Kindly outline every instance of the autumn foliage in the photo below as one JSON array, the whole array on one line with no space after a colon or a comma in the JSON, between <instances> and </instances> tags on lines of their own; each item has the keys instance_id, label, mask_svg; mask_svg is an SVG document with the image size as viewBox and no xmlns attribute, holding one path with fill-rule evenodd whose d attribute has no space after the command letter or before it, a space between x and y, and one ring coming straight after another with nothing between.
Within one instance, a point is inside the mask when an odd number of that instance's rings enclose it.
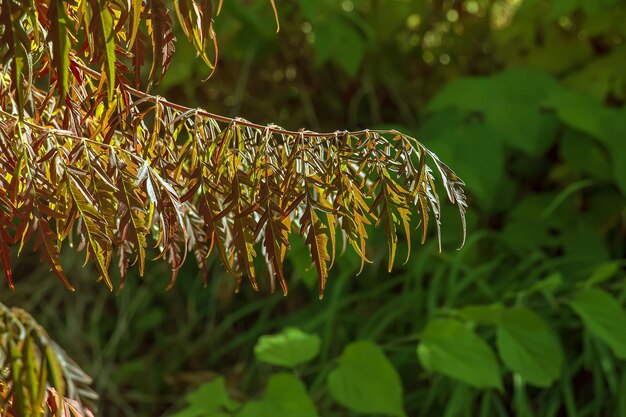
<instances>
[{"instance_id":1,"label":"autumn foliage","mask_svg":"<svg viewBox=\"0 0 626 417\"><path fill-rule=\"evenodd\" d=\"M120 270L121 284L133 264L142 275L153 246L157 257L171 264L173 285L182 264L192 254L206 278L205 259L214 251L224 266L240 282L245 275L257 290L259 277L268 276L273 291L276 279L285 295L288 287L283 269L291 233L299 234L308 246L323 292L341 242L356 252L364 263L368 262L366 245L369 225L382 226L388 240L390 270L394 264L399 228L410 242L411 227L421 226L423 242L430 223L440 227L440 205L435 176L441 177L448 199L457 206L463 219L466 207L462 180L420 142L397 131L364 130L356 132L315 133L306 130L290 131L274 125L264 126L179 105L147 93L165 74L176 50L172 15L205 64L214 69L217 59L217 40L212 26L213 6L211 0L195 1L134 0L129 2L97 0L3 0L0 5L0 262L10 288L14 286L10 255L31 246L65 287L74 290L59 260L65 245L83 252L107 287L112 289L111 264ZM45 398L69 395L68 402L82 397L74 392L58 393L67 383L68 366L54 367L67 376L47 386L44 369L55 360L54 347L38 329L18 340L7 339L7 348L30 355L42 382L38 392L16 383L20 370L12 369L0 391L10 407L30 409ZM23 323L8 309L3 312L2 334ZM265 260L269 274L260 273L254 266L258 256ZM20 392L31 393L29 407L16 396Z\"/></svg>"},{"instance_id":2,"label":"autumn foliage","mask_svg":"<svg viewBox=\"0 0 626 417\"><path fill-rule=\"evenodd\" d=\"M14 245L21 249L30 241L60 281L69 289L73 288L58 259L64 242L84 252L108 287L114 288L109 272L112 263L117 264L123 280L129 267L135 263L143 275L148 246L155 246L174 271L171 281L190 252L204 271L205 258L214 250L227 270L237 277L246 275L256 290L259 273L253 263L260 249L273 284L276 277L285 294L288 290L282 266L290 233L299 233L306 242L319 277L321 296L337 250L337 231L366 263L367 225L383 226L389 245L389 269L394 261L399 227L410 237L411 221L417 219L425 240L430 217L439 228L439 203L432 164L442 178L448 197L465 214L463 182L439 159L416 140L395 131L375 131L316 133L305 130L288 131L276 126L260 126L241 119L231 119L175 104L140 91L142 68L149 61L148 87L162 78L172 58L175 40L168 5L160 0L143 2L88 1L66 2L55 0L47 2L4 1L2 6L3 72L0 117L0 190L0 253L7 280L13 286L9 250ZM174 9L183 30L207 65L215 65L206 48L217 44L211 24L211 2L187 1L174 1Z\"/></svg>"}]
</instances>

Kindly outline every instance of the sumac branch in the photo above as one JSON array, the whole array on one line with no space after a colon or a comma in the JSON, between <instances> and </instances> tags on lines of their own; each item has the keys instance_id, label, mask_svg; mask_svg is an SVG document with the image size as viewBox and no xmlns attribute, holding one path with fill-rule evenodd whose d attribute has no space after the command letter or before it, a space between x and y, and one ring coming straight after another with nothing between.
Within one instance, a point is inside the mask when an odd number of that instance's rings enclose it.
<instances>
[{"instance_id":1,"label":"sumac branch","mask_svg":"<svg viewBox=\"0 0 626 417\"><path fill-rule=\"evenodd\" d=\"M114 288L109 273L112 262L119 268L122 278L134 263L143 275L149 245L153 245L172 268L172 285L187 255L192 254L206 278L205 259L214 250L227 270L239 279L246 275L255 289L259 288L254 259L260 255L266 260L272 290L277 279L285 295L288 291L283 269L290 233L298 233L308 246L319 278L321 298L337 251L337 236L367 263L367 229L370 224L383 227L389 246L389 270L394 263L399 229L403 229L410 242L411 224L420 224L423 242L430 222L440 229L440 203L435 184L437 171L450 201L457 205L463 220L466 206L462 180L418 141L397 131L366 130L317 133L305 130L289 131L274 125L264 126L179 105L136 89L147 43L152 45L150 83L158 83L171 60L175 41L166 3L161 0L128 3L98 0L70 2L35 2L8 0L2 3L1 25L6 47L0 51L0 90L0 258L9 286L13 286L9 248L30 242L62 283L72 289L58 258L65 242L83 250L109 288ZM205 46L215 43L209 2L177 1L174 9L184 32L208 64L213 65Z\"/></svg>"}]
</instances>

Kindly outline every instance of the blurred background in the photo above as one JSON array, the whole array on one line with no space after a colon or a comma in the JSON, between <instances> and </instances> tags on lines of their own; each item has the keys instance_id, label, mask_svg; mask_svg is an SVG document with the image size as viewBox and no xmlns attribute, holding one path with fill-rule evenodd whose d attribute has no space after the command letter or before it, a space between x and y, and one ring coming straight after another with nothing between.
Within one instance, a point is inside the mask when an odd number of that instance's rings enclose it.
<instances>
[{"instance_id":1,"label":"blurred background","mask_svg":"<svg viewBox=\"0 0 626 417\"><path fill-rule=\"evenodd\" d=\"M156 91L170 100L261 123L275 123L289 129L332 130L395 127L421 140L466 181L469 199L467 244L460 251L461 229L453 207L444 212L443 251L439 254L435 238L413 248L411 260L387 274L387 249L381 230L371 230L371 264L358 277L359 259L349 250L335 261L324 300L318 302L316 278L306 247L296 236L289 254L290 295L255 293L246 285L235 295L234 282L211 255L209 287L204 288L194 262L188 262L173 289L166 291L170 272L159 262L152 263L144 278L129 276L125 288L110 294L75 253L65 253L64 265L78 291L70 295L34 257L22 256L15 267L16 291L1 288L0 301L26 308L94 379L94 388L101 394L100 413L112 417L141 417L170 415L184 407L186 394L221 374L231 398L244 401L262 393L273 367L255 360L253 349L259 337L293 325L322 338L319 356L298 371L321 417L360 416L335 402L325 382L347 344L366 339L379 344L402 379L404 408L409 416L626 416L626 367L609 347L584 328L564 299L582 285L600 285L624 306L626 242L626 1L610 0L276 0L281 26L278 34L272 10L267 0L226 0L216 24L221 56L215 76L203 83L209 73L181 33L168 74ZM444 311L495 303L527 306L542 317L559 338L565 357L560 377L548 388L534 388L502 369L504 390L479 389L443 375L427 372L417 360L416 345L426 322ZM479 326L477 332L492 346L494 328ZM606 320L620 321L621 314Z\"/></svg>"}]
</instances>

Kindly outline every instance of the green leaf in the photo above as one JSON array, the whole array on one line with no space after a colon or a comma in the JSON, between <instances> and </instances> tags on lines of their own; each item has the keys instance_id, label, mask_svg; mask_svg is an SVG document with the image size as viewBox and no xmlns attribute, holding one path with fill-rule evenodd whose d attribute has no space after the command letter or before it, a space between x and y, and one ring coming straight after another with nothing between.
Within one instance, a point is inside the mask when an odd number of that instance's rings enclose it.
<instances>
[{"instance_id":1,"label":"green leaf","mask_svg":"<svg viewBox=\"0 0 626 417\"><path fill-rule=\"evenodd\" d=\"M52 61L58 78L57 85L59 93L59 102L62 103L69 88L69 58L71 46L70 39L68 33L68 22L69 18L66 11L64 2L60 0L55 0L50 3L49 15L50 13L51 27L49 36L53 49Z\"/></svg>"},{"instance_id":2,"label":"green leaf","mask_svg":"<svg viewBox=\"0 0 626 417\"><path fill-rule=\"evenodd\" d=\"M622 43L621 45L617 45L607 53L594 56L594 59L588 60L586 64L576 71L564 78L564 84L573 88L587 92L602 100L610 95L623 100L625 95L624 83L626 79L623 69L626 65L626 46ZM606 23L610 19L601 19Z\"/></svg>"},{"instance_id":3,"label":"green leaf","mask_svg":"<svg viewBox=\"0 0 626 417\"><path fill-rule=\"evenodd\" d=\"M606 145L612 147L621 142L624 134L626 134L626 129L623 122L623 115L615 109L604 106L601 101L590 95L574 91L558 91L549 96L544 102L543 106L554 110L561 121L568 126L572 128L594 137Z\"/></svg>"},{"instance_id":4,"label":"green leaf","mask_svg":"<svg viewBox=\"0 0 626 417\"><path fill-rule=\"evenodd\" d=\"M402 417L406 416L403 406L403 389L399 375L383 352L380 347L371 342L361 341L348 345L341 356L338 367L330 373L328 381L330 392L339 403L355 412L373 414L381 414Z\"/></svg>"},{"instance_id":5,"label":"green leaf","mask_svg":"<svg viewBox=\"0 0 626 417\"><path fill-rule=\"evenodd\" d=\"M416 350L420 361L427 370L441 373L452 378L457 379L479 388L495 388L502 389L499 369L497 360L491 348L467 326L459 321L451 319L435 319L428 324L423 332L421 341Z\"/></svg>"},{"instance_id":6,"label":"green leaf","mask_svg":"<svg viewBox=\"0 0 626 417\"><path fill-rule=\"evenodd\" d=\"M226 390L224 377L221 376L208 383L202 385L187 395L186 399L188 406L171 417L216 417L221 416L223 411L233 411L237 409L238 403L230 398ZM222 414L225 416L231 414Z\"/></svg>"},{"instance_id":7,"label":"green leaf","mask_svg":"<svg viewBox=\"0 0 626 417\"><path fill-rule=\"evenodd\" d=\"M20 120L23 116L23 111L25 100L24 77L24 70L27 69L30 73L31 69L28 63L28 54L27 50L29 43L28 36L22 22L21 18L24 13L23 8L18 7L12 8L11 1L4 1L0 6L2 9L0 15L2 26L4 29L0 42L6 44L9 56L11 56L11 79L12 87L16 93L16 99Z\"/></svg>"},{"instance_id":8,"label":"green leaf","mask_svg":"<svg viewBox=\"0 0 626 417\"><path fill-rule=\"evenodd\" d=\"M98 4L99 8L98 13L102 30L102 40L104 49L105 67L105 73L107 77L108 92L109 100L112 100L116 82L115 75L115 66L116 62L115 47L115 34L114 21L106 2L102 0L98 0Z\"/></svg>"},{"instance_id":9,"label":"green leaf","mask_svg":"<svg viewBox=\"0 0 626 417\"><path fill-rule=\"evenodd\" d=\"M318 413L301 380L290 374L275 374L270 377L266 391L262 400L249 402L244 407L240 412L236 414L236 417L266 417L270 416L283 417L293 416L304 417L318 417Z\"/></svg>"},{"instance_id":10,"label":"green leaf","mask_svg":"<svg viewBox=\"0 0 626 417\"><path fill-rule=\"evenodd\" d=\"M355 77L361 67L365 54L367 46L367 42L355 26L339 15L332 17L322 24L316 25L315 30L316 37L313 46L315 53L315 62L318 67L328 61L331 61L338 65L345 73L351 77Z\"/></svg>"},{"instance_id":11,"label":"green leaf","mask_svg":"<svg viewBox=\"0 0 626 417\"><path fill-rule=\"evenodd\" d=\"M505 168L506 160L502 133L489 125L481 123L466 123L464 115L458 110L442 110L426 120L422 130L422 135L428 139L432 149L441 159L455 161L455 169L468 185L469 189L483 208L491 212L508 206L507 195L513 188ZM489 165L489 170L482 169Z\"/></svg>"},{"instance_id":12,"label":"green leaf","mask_svg":"<svg viewBox=\"0 0 626 417\"><path fill-rule=\"evenodd\" d=\"M284 329L281 333L274 335L265 335L260 337L254 348L254 352L256 357L259 361L279 366L290 367L290 368L309 361L319 354L321 340L319 336L306 333L297 328L290 327Z\"/></svg>"},{"instance_id":13,"label":"green leaf","mask_svg":"<svg viewBox=\"0 0 626 417\"><path fill-rule=\"evenodd\" d=\"M129 49L133 47L138 32L140 23L142 7L142 0L132 0L131 7L132 20L130 22L130 38L128 44Z\"/></svg>"},{"instance_id":14,"label":"green leaf","mask_svg":"<svg viewBox=\"0 0 626 417\"><path fill-rule=\"evenodd\" d=\"M555 79L546 74L536 71L520 69L512 69L487 77L458 78L442 88L428 105L428 110L433 111L455 108L470 112L480 112L483 116L485 125L499 132L503 141L513 147L535 155L547 150L554 141L557 124L553 116L542 111L541 104L550 94L560 89Z\"/></svg>"},{"instance_id":15,"label":"green leaf","mask_svg":"<svg viewBox=\"0 0 626 417\"><path fill-rule=\"evenodd\" d=\"M621 359L626 359L626 313L623 308L614 297L605 291L597 288L591 288L575 294L569 304L573 309L581 318L584 324L590 332L610 346L617 357Z\"/></svg>"},{"instance_id":16,"label":"green leaf","mask_svg":"<svg viewBox=\"0 0 626 417\"><path fill-rule=\"evenodd\" d=\"M569 71L573 68L578 68L590 61L594 54L593 47L587 42L582 42L577 38L570 36L562 31L554 30L550 30L546 32L541 44L533 44L532 48L525 53L520 54L514 53L509 55L510 59L507 65L510 67L516 67L521 66L531 68L552 74L561 74ZM534 33L535 29L531 26L530 30Z\"/></svg>"},{"instance_id":17,"label":"green leaf","mask_svg":"<svg viewBox=\"0 0 626 417\"><path fill-rule=\"evenodd\" d=\"M594 226L586 222L581 221L574 224L570 227L562 231L561 238L562 244L566 255L571 259L575 259L581 265L596 265L609 260L611 256L609 250L608 243L600 230Z\"/></svg>"},{"instance_id":18,"label":"green leaf","mask_svg":"<svg viewBox=\"0 0 626 417\"><path fill-rule=\"evenodd\" d=\"M527 291L529 293L539 292L550 295L554 293L555 290L563 284L563 279L561 273L555 272L545 278L538 281L530 287Z\"/></svg>"},{"instance_id":19,"label":"green leaf","mask_svg":"<svg viewBox=\"0 0 626 417\"><path fill-rule=\"evenodd\" d=\"M611 164L608 153L595 138L576 130L568 129L562 135L560 146L560 153L563 160L574 174L604 180L612 180Z\"/></svg>"},{"instance_id":20,"label":"green leaf","mask_svg":"<svg viewBox=\"0 0 626 417\"><path fill-rule=\"evenodd\" d=\"M208 410L215 410L222 407L228 410L233 410L236 406L236 402L231 400L226 391L225 380L223 376L220 376L210 382L202 385L197 389L186 396L186 400L190 406L201 406Z\"/></svg>"},{"instance_id":21,"label":"green leaf","mask_svg":"<svg viewBox=\"0 0 626 417\"><path fill-rule=\"evenodd\" d=\"M611 261L599 265L595 269L591 276L587 280L587 284L590 286L597 285L608 280L620 271L621 262L615 261Z\"/></svg>"},{"instance_id":22,"label":"green leaf","mask_svg":"<svg viewBox=\"0 0 626 417\"><path fill-rule=\"evenodd\" d=\"M554 295L558 288L563 285L563 280L562 276L560 272L553 272L553 273L542 279L536 282L526 290L526 294L533 294L538 292L542 294L545 299L553 306L557 304L554 298Z\"/></svg>"},{"instance_id":23,"label":"green leaf","mask_svg":"<svg viewBox=\"0 0 626 417\"><path fill-rule=\"evenodd\" d=\"M502 316L502 322L498 325L496 343L503 362L511 370L518 373L531 384L540 387L549 387L560 375L563 362L563 356L559 340L540 316L526 308L520 307L506 310Z\"/></svg>"}]
</instances>

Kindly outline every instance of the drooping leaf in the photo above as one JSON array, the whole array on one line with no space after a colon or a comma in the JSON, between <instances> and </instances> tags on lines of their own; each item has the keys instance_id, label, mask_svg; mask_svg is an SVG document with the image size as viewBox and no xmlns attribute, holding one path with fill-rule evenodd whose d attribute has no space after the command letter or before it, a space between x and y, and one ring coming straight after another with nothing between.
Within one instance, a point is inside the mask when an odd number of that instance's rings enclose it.
<instances>
[{"instance_id":1,"label":"drooping leaf","mask_svg":"<svg viewBox=\"0 0 626 417\"><path fill-rule=\"evenodd\" d=\"M148 4L150 9L150 18L147 22L148 26L148 32L152 40L153 57L152 66L150 71L149 78L154 84L158 84L165 74L170 63L175 49L174 45L175 37L172 28L172 22L167 9L163 0L148 0Z\"/></svg>"},{"instance_id":2,"label":"drooping leaf","mask_svg":"<svg viewBox=\"0 0 626 417\"><path fill-rule=\"evenodd\" d=\"M214 69L216 63L211 60L207 51L207 40L213 37L212 28L212 22L211 17L212 9L210 0L204 2L205 9L201 9L199 5L193 0L176 0L174 3L177 16L185 35L194 46L197 53L210 68Z\"/></svg>"},{"instance_id":3,"label":"drooping leaf","mask_svg":"<svg viewBox=\"0 0 626 417\"><path fill-rule=\"evenodd\" d=\"M254 231L256 228L256 222L251 213L255 206L250 204L245 192L242 188L242 184L249 180L243 172L239 171L233 176L232 193L225 199L224 204L228 207L232 202L234 211L233 222L233 241L239 258L243 263L245 272L250 280L255 291L259 289L254 266L254 260L256 253L254 246Z\"/></svg>"},{"instance_id":4,"label":"drooping leaf","mask_svg":"<svg viewBox=\"0 0 626 417\"><path fill-rule=\"evenodd\" d=\"M106 81L108 88L108 94L109 100L113 100L113 95L116 84L116 56L115 49L116 45L115 30L115 22L106 0L90 0L94 3L92 8L94 15L92 22L92 26L95 34L99 39L97 44L102 50L101 54L103 67L106 74Z\"/></svg>"},{"instance_id":5,"label":"drooping leaf","mask_svg":"<svg viewBox=\"0 0 626 417\"><path fill-rule=\"evenodd\" d=\"M379 194L372 204L369 212L373 212L380 206L379 212L377 214L378 219L377 226L384 222L384 231L387 236L389 250L388 271L391 272L394 263L398 240L397 231L397 226L403 226L409 247L411 242L410 223L410 212L407 200L408 196L408 192L399 185L390 179L388 170L382 165L378 167L379 175L378 181L380 188ZM410 256L410 249L407 255Z\"/></svg>"},{"instance_id":6,"label":"drooping leaf","mask_svg":"<svg viewBox=\"0 0 626 417\"><path fill-rule=\"evenodd\" d=\"M326 233L328 229L322 222L310 204L307 205L300 220L301 228L300 232L310 249L311 257L318 274L320 285L320 298L323 298L327 277L328 279L328 264L331 258L328 252L328 238Z\"/></svg>"},{"instance_id":7,"label":"drooping leaf","mask_svg":"<svg viewBox=\"0 0 626 417\"><path fill-rule=\"evenodd\" d=\"M107 222L98 211L94 200L80 180L73 176L68 175L67 180L68 191L71 195L75 205L83 220L88 238L89 242L89 252L96 262L96 265L107 286L112 290L113 286L108 271L111 258L112 243L110 236L106 236Z\"/></svg>"},{"instance_id":8,"label":"drooping leaf","mask_svg":"<svg viewBox=\"0 0 626 417\"><path fill-rule=\"evenodd\" d=\"M0 236L0 262L2 266L7 283L10 289L14 289L14 285L11 268L11 261L10 256L11 254L10 249L6 241L6 237L4 234L4 230L0 230L3 235L4 236Z\"/></svg>"},{"instance_id":9,"label":"drooping leaf","mask_svg":"<svg viewBox=\"0 0 626 417\"><path fill-rule=\"evenodd\" d=\"M213 0L200 0L201 7L200 8L202 15L202 40L204 41L203 48L207 47L208 40L215 37L212 26L213 24Z\"/></svg>"},{"instance_id":10,"label":"drooping leaf","mask_svg":"<svg viewBox=\"0 0 626 417\"><path fill-rule=\"evenodd\" d=\"M259 199L258 203L261 209L266 208L259 220L254 234L256 239L262 227L265 235L263 241L264 248L269 270L272 275L278 277L284 295L287 295L288 290L286 280L283 273L283 264L286 251L289 246L288 238L289 236L289 228L287 225L287 219L283 219L281 213L279 206L275 200L276 196L280 194L279 186L275 183L274 175L267 175L267 171L259 190Z\"/></svg>"},{"instance_id":11,"label":"drooping leaf","mask_svg":"<svg viewBox=\"0 0 626 417\"><path fill-rule=\"evenodd\" d=\"M117 194L119 199L125 205L125 211L122 211L122 216L120 222L120 228L129 241L133 243L139 262L139 269L140 275L143 275L145 265L147 240L146 239L147 229L146 214L142 202L138 195L138 190L134 183L134 179L125 177L123 173L119 179L118 190ZM125 161L127 167L137 167L130 161ZM124 247L121 252L125 254Z\"/></svg>"},{"instance_id":12,"label":"drooping leaf","mask_svg":"<svg viewBox=\"0 0 626 417\"><path fill-rule=\"evenodd\" d=\"M49 41L53 48L52 55L52 61L57 77L57 87L59 91L59 102L63 102L69 89L69 77L70 55L71 46L69 33L69 18L66 11L64 2L60 0L54 0L50 2L49 11L49 19L51 23L51 27L48 33Z\"/></svg>"},{"instance_id":13,"label":"drooping leaf","mask_svg":"<svg viewBox=\"0 0 626 417\"><path fill-rule=\"evenodd\" d=\"M12 240L7 229L12 223L12 221L14 210L13 204L3 196L0 194L0 265L1 265L9 288L13 289L14 285L11 264L11 250L9 244ZM0 190L4 189L4 184L0 183Z\"/></svg>"},{"instance_id":14,"label":"drooping leaf","mask_svg":"<svg viewBox=\"0 0 626 417\"><path fill-rule=\"evenodd\" d=\"M366 262L371 263L366 254L366 240L368 236L366 228L371 223L368 217L369 208L366 203L361 190L351 181L347 175L342 175L340 170L335 173L335 186L337 190L337 197L334 203L334 209L341 223L341 228L349 243L361 259L361 271Z\"/></svg>"},{"instance_id":15,"label":"drooping leaf","mask_svg":"<svg viewBox=\"0 0 626 417\"><path fill-rule=\"evenodd\" d=\"M68 290L74 291L74 287L70 283L65 274L60 263L60 251L55 235L47 221L41 217L39 218L34 246L35 250L40 249L41 260L46 262L52 271Z\"/></svg>"},{"instance_id":16,"label":"drooping leaf","mask_svg":"<svg viewBox=\"0 0 626 417\"><path fill-rule=\"evenodd\" d=\"M128 44L129 44L129 48L133 48L138 33L139 31L140 21L143 9L142 6L143 0L132 0L131 7L131 13L132 17L130 20L130 36Z\"/></svg>"},{"instance_id":17,"label":"drooping leaf","mask_svg":"<svg viewBox=\"0 0 626 417\"><path fill-rule=\"evenodd\" d=\"M12 87L15 91L15 96L17 103L18 115L22 118L25 104L24 73L26 70L30 71L27 52L29 49L29 40L26 29L23 25L22 17L25 12L26 4L17 3L12 5L13 1L5 1L0 5L1 9L0 16L4 30L0 41L8 47L8 51L3 60L11 62L11 77Z\"/></svg>"}]
</instances>

